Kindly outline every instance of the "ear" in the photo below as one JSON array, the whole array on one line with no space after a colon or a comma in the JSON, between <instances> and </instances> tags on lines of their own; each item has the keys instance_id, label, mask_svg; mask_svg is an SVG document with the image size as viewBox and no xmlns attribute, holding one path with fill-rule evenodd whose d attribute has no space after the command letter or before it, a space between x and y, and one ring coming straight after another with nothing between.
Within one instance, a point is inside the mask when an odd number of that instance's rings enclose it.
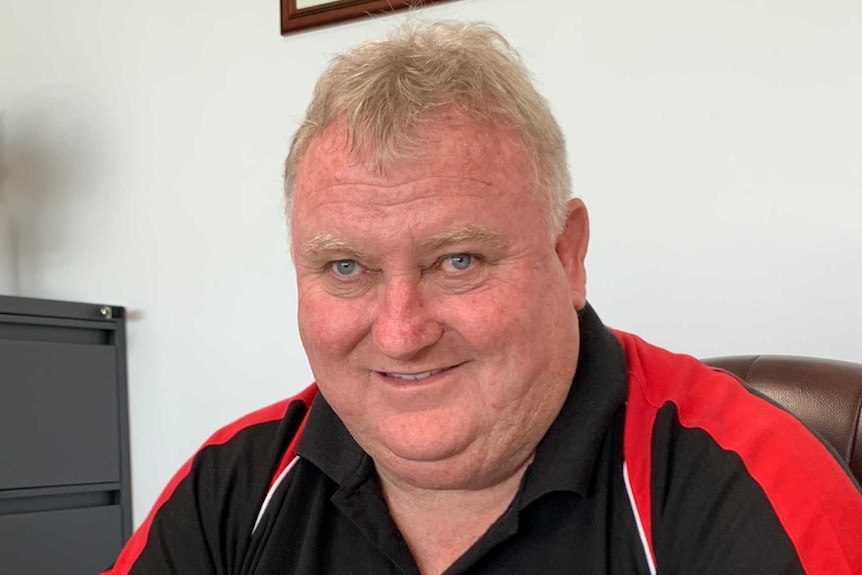
<instances>
[{"instance_id":1,"label":"ear","mask_svg":"<svg viewBox=\"0 0 862 575\"><path fill-rule=\"evenodd\" d=\"M580 310L586 306L586 280L585 261L589 240L589 222L586 207L580 199L570 199L567 205L567 215L565 227L558 238L555 249L569 282L572 300L575 309Z\"/></svg>"}]
</instances>

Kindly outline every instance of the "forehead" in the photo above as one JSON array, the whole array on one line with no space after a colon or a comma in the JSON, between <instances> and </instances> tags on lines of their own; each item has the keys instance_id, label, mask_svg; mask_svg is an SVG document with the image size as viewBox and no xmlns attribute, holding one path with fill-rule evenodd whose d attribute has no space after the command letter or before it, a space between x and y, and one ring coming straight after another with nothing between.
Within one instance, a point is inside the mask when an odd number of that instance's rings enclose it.
<instances>
[{"instance_id":1,"label":"forehead","mask_svg":"<svg viewBox=\"0 0 862 575\"><path fill-rule=\"evenodd\" d=\"M418 145L407 155L390 163L381 170L375 158L370 159L353 151L345 125L334 125L311 144L298 169L291 211L291 243L294 256L303 256L320 237L327 240L326 245L344 245L337 252L353 254L394 254L406 250L422 253L461 241L479 242L490 247L526 241L527 237L547 238L546 205L535 185L530 158L518 136L509 129L447 118L436 122L426 122L418 136Z\"/></svg>"},{"instance_id":2,"label":"forehead","mask_svg":"<svg viewBox=\"0 0 862 575\"><path fill-rule=\"evenodd\" d=\"M383 164L373 152L354 149L344 120L337 121L312 142L299 166L294 193L296 199L308 200L315 192L338 186L368 186L380 188L393 188L431 178L449 178L455 180L472 180L496 187L504 180L517 182L521 193L528 196L534 192L532 169L529 155L520 137L510 128L477 122L457 114L441 114L422 121L414 137L415 145Z\"/></svg>"}]
</instances>

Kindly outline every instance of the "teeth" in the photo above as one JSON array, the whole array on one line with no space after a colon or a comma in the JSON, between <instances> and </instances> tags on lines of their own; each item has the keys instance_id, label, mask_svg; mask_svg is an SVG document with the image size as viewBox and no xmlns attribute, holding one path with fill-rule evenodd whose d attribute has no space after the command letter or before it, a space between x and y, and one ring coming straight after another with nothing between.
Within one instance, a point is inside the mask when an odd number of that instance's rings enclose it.
<instances>
[{"instance_id":1,"label":"teeth","mask_svg":"<svg viewBox=\"0 0 862 575\"><path fill-rule=\"evenodd\" d=\"M389 377L410 381L422 380L443 371L443 369L437 369L433 370L415 374L402 374L388 372L384 374Z\"/></svg>"}]
</instances>

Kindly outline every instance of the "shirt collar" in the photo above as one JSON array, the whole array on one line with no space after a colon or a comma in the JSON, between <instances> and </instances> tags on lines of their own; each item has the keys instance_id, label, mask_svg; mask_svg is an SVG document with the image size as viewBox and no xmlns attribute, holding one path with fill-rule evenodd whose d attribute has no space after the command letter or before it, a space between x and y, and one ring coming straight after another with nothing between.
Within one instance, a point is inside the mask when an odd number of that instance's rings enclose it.
<instances>
[{"instance_id":1,"label":"shirt collar","mask_svg":"<svg viewBox=\"0 0 862 575\"><path fill-rule=\"evenodd\" d=\"M572 491L583 495L587 493L597 452L614 414L625 402L627 384L625 355L616 338L607 329L589 304L580 315L580 349L577 370L567 398L558 416L538 446L534 460L525 478L519 503L522 508L547 493L558 491ZM356 482L359 475L367 476L370 471L366 454L355 441L322 395L318 394L313 403L305 431L298 447L298 455L310 461L340 486Z\"/></svg>"},{"instance_id":2,"label":"shirt collar","mask_svg":"<svg viewBox=\"0 0 862 575\"><path fill-rule=\"evenodd\" d=\"M330 406L321 393L318 393L312 404L305 430L297 448L297 455L310 461L340 486L344 486L359 470L367 455L352 437L343 423Z\"/></svg>"}]
</instances>

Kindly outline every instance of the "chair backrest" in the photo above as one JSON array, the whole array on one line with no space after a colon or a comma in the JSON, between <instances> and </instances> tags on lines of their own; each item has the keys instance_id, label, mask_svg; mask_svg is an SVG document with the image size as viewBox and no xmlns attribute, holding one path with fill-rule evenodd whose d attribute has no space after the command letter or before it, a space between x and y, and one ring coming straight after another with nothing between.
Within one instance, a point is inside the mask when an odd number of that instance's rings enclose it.
<instances>
[{"instance_id":1,"label":"chair backrest","mask_svg":"<svg viewBox=\"0 0 862 575\"><path fill-rule=\"evenodd\" d=\"M737 376L753 388L784 407L829 443L847 463L857 480L862 484L862 364L806 357L769 355L754 355L710 358L703 360L706 364L723 369Z\"/></svg>"}]
</instances>

